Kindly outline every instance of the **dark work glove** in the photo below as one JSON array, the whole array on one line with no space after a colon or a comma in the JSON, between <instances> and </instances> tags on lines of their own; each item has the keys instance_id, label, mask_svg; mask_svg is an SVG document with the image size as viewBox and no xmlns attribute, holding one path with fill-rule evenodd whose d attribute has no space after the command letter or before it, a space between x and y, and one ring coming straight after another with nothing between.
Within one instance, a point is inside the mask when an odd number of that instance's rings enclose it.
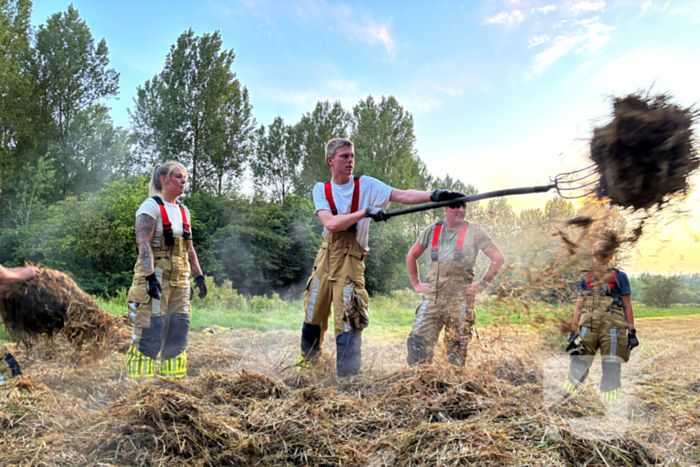
<instances>
[{"instance_id":1,"label":"dark work glove","mask_svg":"<svg viewBox=\"0 0 700 467\"><path fill-rule=\"evenodd\" d=\"M204 275L199 275L201 276L197 276L194 280L195 282L195 286L199 289L199 293L198 295L200 299L204 299L206 296L208 291L205 283L205 279Z\"/></svg>"},{"instance_id":2,"label":"dark work glove","mask_svg":"<svg viewBox=\"0 0 700 467\"><path fill-rule=\"evenodd\" d=\"M569 342L569 343L576 338L577 334L578 333L570 332L568 336L567 337L567 342Z\"/></svg>"},{"instance_id":3,"label":"dark work glove","mask_svg":"<svg viewBox=\"0 0 700 467\"><path fill-rule=\"evenodd\" d=\"M453 199L465 197L465 195L461 193L457 192L453 192L448 190L435 190L431 193L430 200L433 202L439 202L451 200ZM450 205L448 207L455 208L465 203L457 203L454 205Z\"/></svg>"},{"instance_id":4,"label":"dark work glove","mask_svg":"<svg viewBox=\"0 0 700 467\"><path fill-rule=\"evenodd\" d=\"M365 216L370 218L377 222L385 221L388 219L387 216L388 213L384 209L375 207L367 207L365 210Z\"/></svg>"},{"instance_id":5,"label":"dark work glove","mask_svg":"<svg viewBox=\"0 0 700 467\"><path fill-rule=\"evenodd\" d=\"M162 288L154 272L153 274L149 275L145 277L147 282L147 292L149 296L155 300L159 300L162 292Z\"/></svg>"},{"instance_id":6,"label":"dark work glove","mask_svg":"<svg viewBox=\"0 0 700 467\"><path fill-rule=\"evenodd\" d=\"M639 346L639 341L637 337L636 336L636 329L633 329L628 331L628 347L630 351L636 347Z\"/></svg>"}]
</instances>

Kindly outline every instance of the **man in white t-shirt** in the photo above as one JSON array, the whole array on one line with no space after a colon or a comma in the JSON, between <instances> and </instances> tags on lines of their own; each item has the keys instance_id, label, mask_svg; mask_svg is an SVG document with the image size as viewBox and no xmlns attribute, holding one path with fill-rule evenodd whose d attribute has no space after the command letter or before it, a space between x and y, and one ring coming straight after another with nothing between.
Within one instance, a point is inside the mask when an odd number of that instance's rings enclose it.
<instances>
[{"instance_id":1,"label":"man in white t-shirt","mask_svg":"<svg viewBox=\"0 0 700 467\"><path fill-rule=\"evenodd\" d=\"M362 330L367 326L369 318L368 309L369 296L365 288L364 261L368 251L369 218L378 221L386 221L386 210L392 201L407 205L455 199L465 195L444 190L426 191L394 189L380 181L368 176L353 177L354 161L355 156L353 142L342 139L333 139L326 145L326 158L333 178L328 182L316 184L313 192L316 214L324 225L324 239L314 265L312 274L307 283L304 299L305 320L302 330L299 369L308 367L321 351L332 307L334 311L334 326L337 348L337 376L350 376L359 372L361 365Z\"/></svg>"}]
</instances>

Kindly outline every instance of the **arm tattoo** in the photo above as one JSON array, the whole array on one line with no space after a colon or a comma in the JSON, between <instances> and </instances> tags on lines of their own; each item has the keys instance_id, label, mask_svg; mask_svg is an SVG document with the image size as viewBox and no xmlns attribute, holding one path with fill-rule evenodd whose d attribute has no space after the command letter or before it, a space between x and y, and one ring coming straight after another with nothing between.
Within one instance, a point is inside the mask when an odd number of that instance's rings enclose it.
<instances>
[{"instance_id":1,"label":"arm tattoo","mask_svg":"<svg viewBox=\"0 0 700 467\"><path fill-rule=\"evenodd\" d=\"M203 274L201 270L196 252L195 252L193 244L191 244L188 253L191 269L191 277L197 277Z\"/></svg>"},{"instance_id":2,"label":"arm tattoo","mask_svg":"<svg viewBox=\"0 0 700 467\"><path fill-rule=\"evenodd\" d=\"M151 245L156 225L156 219L144 214L137 216L135 230L139 253L139 257L143 265L145 275L147 276L154 273L153 256Z\"/></svg>"}]
</instances>

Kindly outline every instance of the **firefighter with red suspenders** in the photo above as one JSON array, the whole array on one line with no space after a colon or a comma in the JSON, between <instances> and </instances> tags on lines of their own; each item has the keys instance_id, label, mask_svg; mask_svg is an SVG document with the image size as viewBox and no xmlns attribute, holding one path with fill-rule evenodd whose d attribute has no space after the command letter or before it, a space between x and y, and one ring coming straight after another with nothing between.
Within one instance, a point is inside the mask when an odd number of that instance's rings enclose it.
<instances>
[{"instance_id":1,"label":"firefighter with red suspenders","mask_svg":"<svg viewBox=\"0 0 700 467\"><path fill-rule=\"evenodd\" d=\"M128 294L128 305L134 330L131 344L127 351L126 363L128 377L155 377L158 356L160 375L179 378L187 375L187 359L186 350L190 323L191 275L199 291L199 297L204 298L208 292L192 241L191 220L189 210L177 200L182 195L187 179L186 168L179 163L171 161L156 166L150 185L150 198L143 202L136 213L136 237L138 245L139 257L134 269L134 278Z\"/></svg>"},{"instance_id":2,"label":"firefighter with red suspenders","mask_svg":"<svg viewBox=\"0 0 700 467\"><path fill-rule=\"evenodd\" d=\"M445 332L444 343L449 364L463 366L466 360L467 350L476 316L475 309L475 296L483 291L490 282L495 278L505 261L503 254L481 227L465 220L465 204L461 203L453 207L446 207L446 219L430 226L423 231L407 256L407 267L415 291L424 294L423 299L416 311L411 332L407 342L407 360L410 365L425 362L432 362L434 347L443 328ZM473 283L473 269L480 250L492 261L487 271L478 283ZM430 252L426 267L427 271L426 283L420 283L417 260L430 246Z\"/></svg>"},{"instance_id":3,"label":"firefighter with red suspenders","mask_svg":"<svg viewBox=\"0 0 700 467\"><path fill-rule=\"evenodd\" d=\"M574 309L573 326L580 331L569 335L567 350L571 356L570 370L564 384L567 391L573 394L580 392L598 349L601 353L602 363L602 376L600 385L601 397L607 402L618 400L621 395L621 364L628 361L632 349L639 345L635 327L632 306L630 281L623 271L608 267L612 259L604 244L600 243L594 247L594 258L597 264L597 271L583 275L577 288L579 295Z\"/></svg>"},{"instance_id":4,"label":"firefighter with red suspenders","mask_svg":"<svg viewBox=\"0 0 700 467\"><path fill-rule=\"evenodd\" d=\"M365 267L364 260L368 252L369 217L376 221L386 221L385 214L391 201L409 205L454 199L464 195L445 190L425 191L393 189L380 181L368 176L353 177L355 156L353 142L343 139L333 139L326 145L326 160L331 170L332 179L326 183L317 183L313 191L315 212L325 227L323 241L313 267L313 272L307 282L304 298L305 319L302 329L299 369L309 367L322 350L332 308L334 312L334 327L337 349L337 372L340 377L355 375L361 368L362 331L369 323L369 297L365 287L364 271Z\"/></svg>"}]
</instances>

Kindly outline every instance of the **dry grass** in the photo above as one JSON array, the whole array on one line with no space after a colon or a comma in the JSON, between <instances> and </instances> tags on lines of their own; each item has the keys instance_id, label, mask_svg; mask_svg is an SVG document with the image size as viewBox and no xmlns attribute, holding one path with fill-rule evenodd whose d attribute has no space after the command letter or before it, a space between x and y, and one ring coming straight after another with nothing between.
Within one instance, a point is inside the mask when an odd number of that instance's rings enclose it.
<instances>
[{"instance_id":1,"label":"dry grass","mask_svg":"<svg viewBox=\"0 0 700 467\"><path fill-rule=\"evenodd\" d=\"M405 343L366 342L365 371L353 379L339 380L333 374L332 344L325 349L326 357L320 366L298 375L294 367L299 335L292 332L218 331L193 335L188 352L191 377L179 380L160 378L144 382L124 378L123 351L114 351L92 366L61 358L61 352L38 347L17 353L26 376L0 389L0 465L151 465L329 465L366 466L470 465L591 466L634 465L696 465L700 460L700 376L696 348L700 332L700 317L639 320L638 329L643 348L625 368L624 387L629 396L630 426L621 438L606 440L582 439L566 418L599 414L605 409L593 389L555 407L543 398L543 366L557 350L545 345L538 334L522 332L516 327L483 329L472 342L469 365L461 369L447 366L442 350L437 352L435 364L410 368L405 365ZM590 380L598 378L595 365Z\"/></svg>"}]
</instances>

